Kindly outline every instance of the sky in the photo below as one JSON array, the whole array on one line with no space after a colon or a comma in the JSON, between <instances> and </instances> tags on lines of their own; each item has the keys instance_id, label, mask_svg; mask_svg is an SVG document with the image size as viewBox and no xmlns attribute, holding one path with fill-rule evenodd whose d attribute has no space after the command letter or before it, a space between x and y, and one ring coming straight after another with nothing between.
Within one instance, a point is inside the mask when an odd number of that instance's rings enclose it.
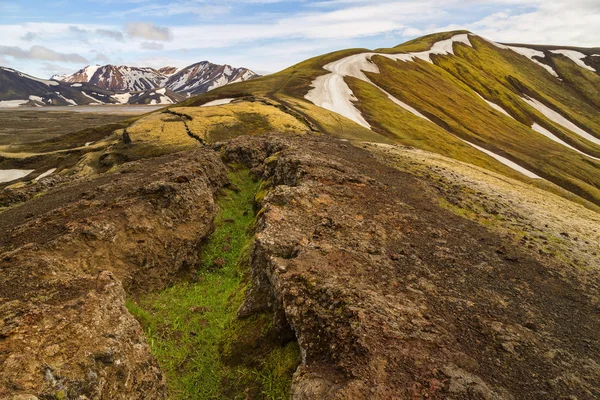
<instances>
[{"instance_id":1,"label":"sky","mask_svg":"<svg viewBox=\"0 0 600 400\"><path fill-rule=\"evenodd\" d=\"M11 1L0 0L0 64L36 76L46 78L54 74L72 73L90 64L112 64L160 68L166 66L183 67L206 59L215 63L246 67L261 73L275 72L311 57L341 49L391 47L425 34L456 29L467 29L474 33L499 42L565 45L600 48L600 0L424 0L420 1L314 0L28 0Z\"/></svg>"}]
</instances>

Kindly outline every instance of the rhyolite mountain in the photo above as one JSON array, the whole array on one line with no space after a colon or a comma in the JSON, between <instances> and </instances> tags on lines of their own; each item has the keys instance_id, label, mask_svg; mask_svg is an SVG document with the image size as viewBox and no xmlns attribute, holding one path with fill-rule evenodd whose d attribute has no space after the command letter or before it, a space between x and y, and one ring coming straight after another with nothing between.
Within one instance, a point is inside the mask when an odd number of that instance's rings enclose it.
<instances>
[{"instance_id":1,"label":"rhyolite mountain","mask_svg":"<svg viewBox=\"0 0 600 400\"><path fill-rule=\"evenodd\" d=\"M99 128L76 130L53 140L0 147L0 169L34 170L28 176L2 185L0 205L0 398L143 398L359 399L482 399L486 400L600 398L600 74L600 49L496 43L464 30L424 36L393 48L344 50L309 59L275 74L223 86L155 112Z\"/></svg>"},{"instance_id":2,"label":"rhyolite mountain","mask_svg":"<svg viewBox=\"0 0 600 400\"><path fill-rule=\"evenodd\" d=\"M108 90L87 82L80 82L70 83L33 77L10 68L0 67L0 107L32 107L55 106L91 105L112 104L142 104L159 105L172 104L182 100L185 96L165 88L159 89L149 89L131 92Z\"/></svg>"},{"instance_id":3,"label":"rhyolite mountain","mask_svg":"<svg viewBox=\"0 0 600 400\"><path fill-rule=\"evenodd\" d=\"M166 67L159 69L109 65L101 66L88 66L71 75L53 76L52 79L70 83L87 82L104 89L116 91L141 91L164 87L175 92L187 95L200 94L215 88L231 83L243 81L257 77L255 73L245 68L234 68L228 65L219 65L204 61L179 69L172 67Z\"/></svg>"},{"instance_id":4,"label":"rhyolite mountain","mask_svg":"<svg viewBox=\"0 0 600 400\"><path fill-rule=\"evenodd\" d=\"M103 66L88 66L71 75L54 75L50 80L33 77L10 68L0 67L0 107L39 106L61 105L116 104L172 104L192 95L203 93L221 86L254 78L259 76L245 68L236 68L226 65L218 65L204 61L181 69L174 67L166 67L159 69L109 65Z\"/></svg>"}]
</instances>

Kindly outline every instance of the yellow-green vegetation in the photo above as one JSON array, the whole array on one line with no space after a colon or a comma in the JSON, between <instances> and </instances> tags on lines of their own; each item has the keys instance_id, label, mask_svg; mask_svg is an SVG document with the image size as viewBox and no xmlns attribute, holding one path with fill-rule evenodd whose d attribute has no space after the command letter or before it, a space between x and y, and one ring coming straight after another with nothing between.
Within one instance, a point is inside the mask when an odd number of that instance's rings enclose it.
<instances>
[{"instance_id":1,"label":"yellow-green vegetation","mask_svg":"<svg viewBox=\"0 0 600 400\"><path fill-rule=\"evenodd\" d=\"M198 142L187 134L184 121L180 116L162 112L156 112L139 120L126 129L132 141L136 146L146 147L167 148L171 151L185 150L199 145Z\"/></svg>"},{"instance_id":2,"label":"yellow-green vegetation","mask_svg":"<svg viewBox=\"0 0 600 400\"><path fill-rule=\"evenodd\" d=\"M188 116L187 124L191 132L209 142L224 140L241 135L258 135L275 132L304 134L310 132L310 128L293 116L272 105L257 101L242 101L215 107L181 107L171 108L172 111Z\"/></svg>"},{"instance_id":3,"label":"yellow-green vegetation","mask_svg":"<svg viewBox=\"0 0 600 400\"><path fill-rule=\"evenodd\" d=\"M292 375L299 362L299 349L294 341L280 342L273 329L273 315L267 313L256 315L244 320L238 320L235 316L242 301L247 284L249 264L249 250L253 236L254 215L253 211L254 197L260 185L245 169L233 169L230 173L231 187L223 191L218 200L219 211L215 221L215 230L201 249L201 261L197 275L191 281L177 284L161 292L149 294L128 302L128 309L140 322L146 331L151 348L167 377L169 399L243 399L248 398L285 399L288 395Z\"/></svg>"},{"instance_id":4,"label":"yellow-green vegetation","mask_svg":"<svg viewBox=\"0 0 600 400\"><path fill-rule=\"evenodd\" d=\"M390 142L390 139L385 136L361 126L335 113L317 106L303 98L309 90L314 79L327 72L322 67L333 61L350 55L367 51L366 49L348 49L312 58L277 73L244 82L224 86L178 104L177 106L195 107L220 98L237 98L247 96L257 96L267 98L298 113L317 128L320 132L348 139L366 140L380 142Z\"/></svg>"},{"instance_id":5,"label":"yellow-green vegetation","mask_svg":"<svg viewBox=\"0 0 600 400\"><path fill-rule=\"evenodd\" d=\"M404 63L378 57L376 61L380 69L380 74L369 74L371 80L391 93L400 100L416 108L437 123L433 124L423 120L408 129L401 125L417 117L395 118L391 115L380 118L386 96L380 96L380 102L360 101L359 108L368 115L375 115L373 121L380 121L395 132L404 132L408 138L403 138L398 142L446 155L450 155L460 160L470 162L476 165L486 166L472 156L475 152L459 149L452 154L445 147L452 145L452 139L437 140L430 131L448 131L471 142L481 145L520 164L526 168L551 181L580 195L588 200L600 203L600 177L597 173L598 163L557 143L534 131L521 123L498 112L479 99L471 88L443 69L422 61ZM491 169L524 180L520 175L495 166ZM355 80L350 80L351 86L360 97L362 93ZM387 101L388 109L394 105L391 101ZM458 57L445 57L450 61ZM457 45L461 49L467 46Z\"/></svg>"}]
</instances>

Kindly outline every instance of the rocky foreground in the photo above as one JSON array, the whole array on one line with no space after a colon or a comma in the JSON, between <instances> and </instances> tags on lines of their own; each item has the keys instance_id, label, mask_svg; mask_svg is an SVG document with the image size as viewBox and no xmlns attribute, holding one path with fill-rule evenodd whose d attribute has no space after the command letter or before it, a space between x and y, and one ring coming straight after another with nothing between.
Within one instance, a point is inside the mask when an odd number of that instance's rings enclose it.
<instances>
[{"instance_id":1,"label":"rocky foreground","mask_svg":"<svg viewBox=\"0 0 600 400\"><path fill-rule=\"evenodd\" d=\"M598 264L581 269L561 255L540 252L442 207L434 181L382 162L373 152L335 138L273 135L264 137L241 137L204 149L125 164L115 172L63 182L40 196L14 194L25 201L0 213L0 399L57 398L165 398L165 381L139 325L124 306L125 295L156 290L178 280L181 275L195 268L200 244L211 233L216 192L227 184L226 163L246 164L268 186L266 196L257 196L257 229L251 259L251 287L237 316L242 319L265 310L273 311L281 332L292 332L300 345L303 360L294 375L291 391L293 399L588 399L600 397L600 329Z\"/></svg>"}]
</instances>

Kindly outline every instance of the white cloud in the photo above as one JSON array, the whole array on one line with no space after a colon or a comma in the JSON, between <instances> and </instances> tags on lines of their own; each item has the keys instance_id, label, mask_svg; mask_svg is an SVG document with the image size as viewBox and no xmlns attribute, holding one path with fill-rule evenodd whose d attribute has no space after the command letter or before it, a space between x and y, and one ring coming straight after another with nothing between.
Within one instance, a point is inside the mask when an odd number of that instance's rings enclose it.
<instances>
[{"instance_id":1,"label":"white cloud","mask_svg":"<svg viewBox=\"0 0 600 400\"><path fill-rule=\"evenodd\" d=\"M126 30L129 35L134 38L140 38L148 40L161 41L167 41L171 40L171 33L169 28L164 27L160 27L154 24L141 22L136 22L127 24Z\"/></svg>"},{"instance_id":2,"label":"white cloud","mask_svg":"<svg viewBox=\"0 0 600 400\"><path fill-rule=\"evenodd\" d=\"M34 45L29 50L14 46L0 46L0 55L11 57L16 59L39 60L54 61L70 63L87 63L86 59L80 55L75 53L60 53L42 46Z\"/></svg>"},{"instance_id":3,"label":"white cloud","mask_svg":"<svg viewBox=\"0 0 600 400\"><path fill-rule=\"evenodd\" d=\"M141 48L147 50L160 50L164 49L164 44L156 42L142 42L141 44Z\"/></svg>"}]
</instances>

